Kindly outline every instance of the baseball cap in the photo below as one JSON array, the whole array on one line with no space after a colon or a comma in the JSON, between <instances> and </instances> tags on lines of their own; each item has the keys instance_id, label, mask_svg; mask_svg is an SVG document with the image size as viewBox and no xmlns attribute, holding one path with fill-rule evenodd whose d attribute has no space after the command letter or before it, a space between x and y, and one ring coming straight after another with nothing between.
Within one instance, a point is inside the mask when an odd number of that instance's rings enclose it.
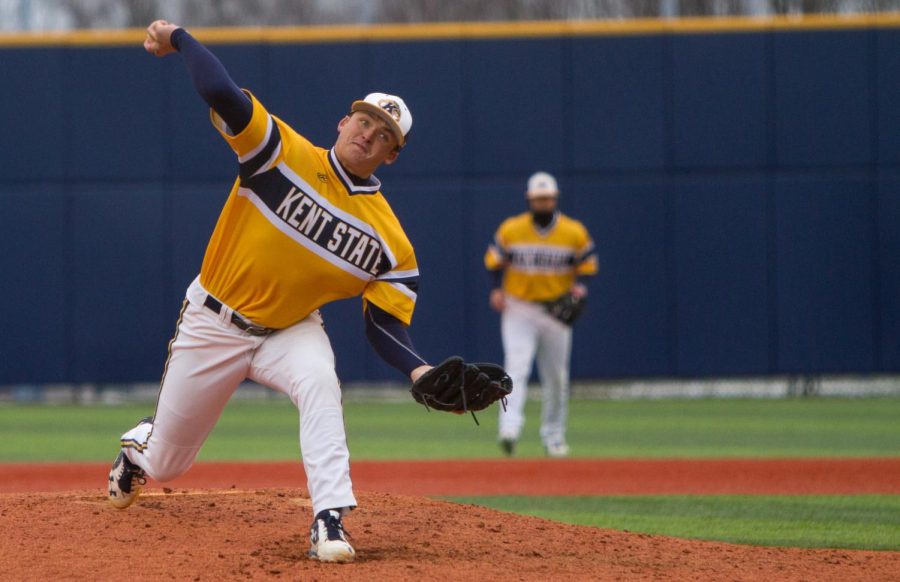
<instances>
[{"instance_id":1,"label":"baseball cap","mask_svg":"<svg viewBox=\"0 0 900 582\"><path fill-rule=\"evenodd\" d=\"M364 99L353 102L351 111L366 111L378 115L386 121L393 131L401 147L406 144L406 136L412 127L412 115L402 98L389 94L376 92L368 94Z\"/></svg>"},{"instance_id":2,"label":"baseball cap","mask_svg":"<svg viewBox=\"0 0 900 582\"><path fill-rule=\"evenodd\" d=\"M529 199L547 196L557 197L559 194L557 183L554 177L548 173L544 172L536 172L529 178L526 193L526 198Z\"/></svg>"}]
</instances>

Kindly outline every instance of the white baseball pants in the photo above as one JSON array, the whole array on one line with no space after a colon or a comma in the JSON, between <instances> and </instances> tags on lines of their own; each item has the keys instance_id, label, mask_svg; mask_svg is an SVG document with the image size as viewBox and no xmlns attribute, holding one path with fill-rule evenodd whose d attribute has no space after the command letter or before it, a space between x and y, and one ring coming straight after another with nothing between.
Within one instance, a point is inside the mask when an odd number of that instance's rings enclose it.
<instances>
[{"instance_id":1,"label":"white baseball pants","mask_svg":"<svg viewBox=\"0 0 900 582\"><path fill-rule=\"evenodd\" d=\"M504 439L518 439L525 423L525 405L528 394L528 383L535 358L543 391L540 435L543 443L565 442L569 394L569 370L572 335L572 329L548 314L540 304L519 300L507 295L505 308L501 315L501 332L505 358L505 367L513 382L513 390L508 398L506 412L500 406L499 419L499 438Z\"/></svg>"},{"instance_id":2,"label":"white baseball pants","mask_svg":"<svg viewBox=\"0 0 900 582\"><path fill-rule=\"evenodd\" d=\"M141 424L122 436L126 455L156 481L165 482L180 476L189 469L232 395L242 381L249 379L289 396L299 412L299 442L314 514L325 509L355 507L349 465L349 454L345 433L340 386L335 370L334 354L319 313L315 312L297 324L266 336L252 336L231 323L232 310L225 305L218 314L202 305L207 295L197 279L190 286L166 367L152 424Z\"/></svg>"}]
</instances>

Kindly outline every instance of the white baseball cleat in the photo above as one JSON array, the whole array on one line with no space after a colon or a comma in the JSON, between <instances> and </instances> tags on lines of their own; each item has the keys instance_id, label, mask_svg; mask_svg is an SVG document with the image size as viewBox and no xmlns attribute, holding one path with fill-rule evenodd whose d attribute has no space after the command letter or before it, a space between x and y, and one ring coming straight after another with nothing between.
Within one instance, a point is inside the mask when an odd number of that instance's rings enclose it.
<instances>
[{"instance_id":1,"label":"white baseball cleat","mask_svg":"<svg viewBox=\"0 0 900 582\"><path fill-rule=\"evenodd\" d=\"M142 487L146 482L146 474L142 468L132 463L127 457L121 449L109 473L108 482L108 499L111 505L118 509L124 509L128 507L137 499Z\"/></svg>"},{"instance_id":2,"label":"white baseball cleat","mask_svg":"<svg viewBox=\"0 0 900 582\"><path fill-rule=\"evenodd\" d=\"M319 512L316 516L311 526L310 535L311 546L308 554L309 558L325 562L352 562L356 556L353 548L347 541L345 535L350 535L345 532L342 522L340 511L332 509Z\"/></svg>"},{"instance_id":3,"label":"white baseball cleat","mask_svg":"<svg viewBox=\"0 0 900 582\"><path fill-rule=\"evenodd\" d=\"M568 456L570 451L569 447L565 441L557 440L545 443L545 450L547 455L552 458L564 458Z\"/></svg>"}]
</instances>

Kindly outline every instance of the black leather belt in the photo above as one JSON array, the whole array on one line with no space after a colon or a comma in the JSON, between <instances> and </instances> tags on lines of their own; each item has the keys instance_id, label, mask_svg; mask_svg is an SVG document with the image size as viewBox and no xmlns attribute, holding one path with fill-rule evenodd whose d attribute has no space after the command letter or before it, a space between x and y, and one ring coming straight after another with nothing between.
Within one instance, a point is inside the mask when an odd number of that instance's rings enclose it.
<instances>
[{"instance_id":1,"label":"black leather belt","mask_svg":"<svg viewBox=\"0 0 900 582\"><path fill-rule=\"evenodd\" d=\"M232 310L231 318L231 322L240 329L254 336L266 336L276 331L275 329L263 327L252 323L243 318L236 312ZM208 308L217 314L220 314L223 307L223 304L208 294L204 302L204 307Z\"/></svg>"}]
</instances>

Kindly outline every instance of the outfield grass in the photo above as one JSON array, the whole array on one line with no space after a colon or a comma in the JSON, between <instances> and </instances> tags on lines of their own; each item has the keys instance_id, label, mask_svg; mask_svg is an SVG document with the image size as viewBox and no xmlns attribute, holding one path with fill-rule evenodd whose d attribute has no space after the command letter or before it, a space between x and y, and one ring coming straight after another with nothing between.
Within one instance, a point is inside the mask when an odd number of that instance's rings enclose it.
<instances>
[{"instance_id":1,"label":"outfield grass","mask_svg":"<svg viewBox=\"0 0 900 582\"><path fill-rule=\"evenodd\" d=\"M714 540L753 545L859 549L900 551L900 496L870 495L848 496L672 496L551 497L454 497L449 499L515 513L536 516L561 522L693 539Z\"/></svg>"},{"instance_id":2,"label":"outfield grass","mask_svg":"<svg viewBox=\"0 0 900 582\"><path fill-rule=\"evenodd\" d=\"M759 400L720 399L696 400L577 401L571 403L569 439L575 458L693 458L894 457L900 454L900 398L806 398ZM466 502L573 523L650 533L753 544L900 550L900 496L663 496L611 497L524 498L516 497L457 498ZM496 443L496 411L479 414L480 427L469 417L430 412L415 403L350 402L344 407L352 459L490 458L500 456ZM142 417L152 413L152 405L94 406L0 406L0 462L111 461L118 451L118 437ZM231 402L200 454L200 461L299 459L297 413L286 398ZM528 423L516 456L542 457L538 434L539 403L527 404Z\"/></svg>"},{"instance_id":3,"label":"outfield grass","mask_svg":"<svg viewBox=\"0 0 900 582\"><path fill-rule=\"evenodd\" d=\"M717 399L699 400L576 401L571 404L569 439L574 457L633 458L748 458L897 456L900 452L900 398L811 398L758 400ZM354 459L484 458L497 456L495 410L479 414L480 427L470 417L430 412L412 401L405 403L369 402L347 402L345 411L348 439ZM83 407L73 406L0 406L0 462L107 460L116 454L118 437L142 417L153 413L152 404L145 405ZM298 458L298 425L296 409L284 398L261 401L232 401L200 454L200 460L284 460ZM528 423L517 453L521 457L542 457L538 434L539 403L527 404Z\"/></svg>"}]
</instances>

